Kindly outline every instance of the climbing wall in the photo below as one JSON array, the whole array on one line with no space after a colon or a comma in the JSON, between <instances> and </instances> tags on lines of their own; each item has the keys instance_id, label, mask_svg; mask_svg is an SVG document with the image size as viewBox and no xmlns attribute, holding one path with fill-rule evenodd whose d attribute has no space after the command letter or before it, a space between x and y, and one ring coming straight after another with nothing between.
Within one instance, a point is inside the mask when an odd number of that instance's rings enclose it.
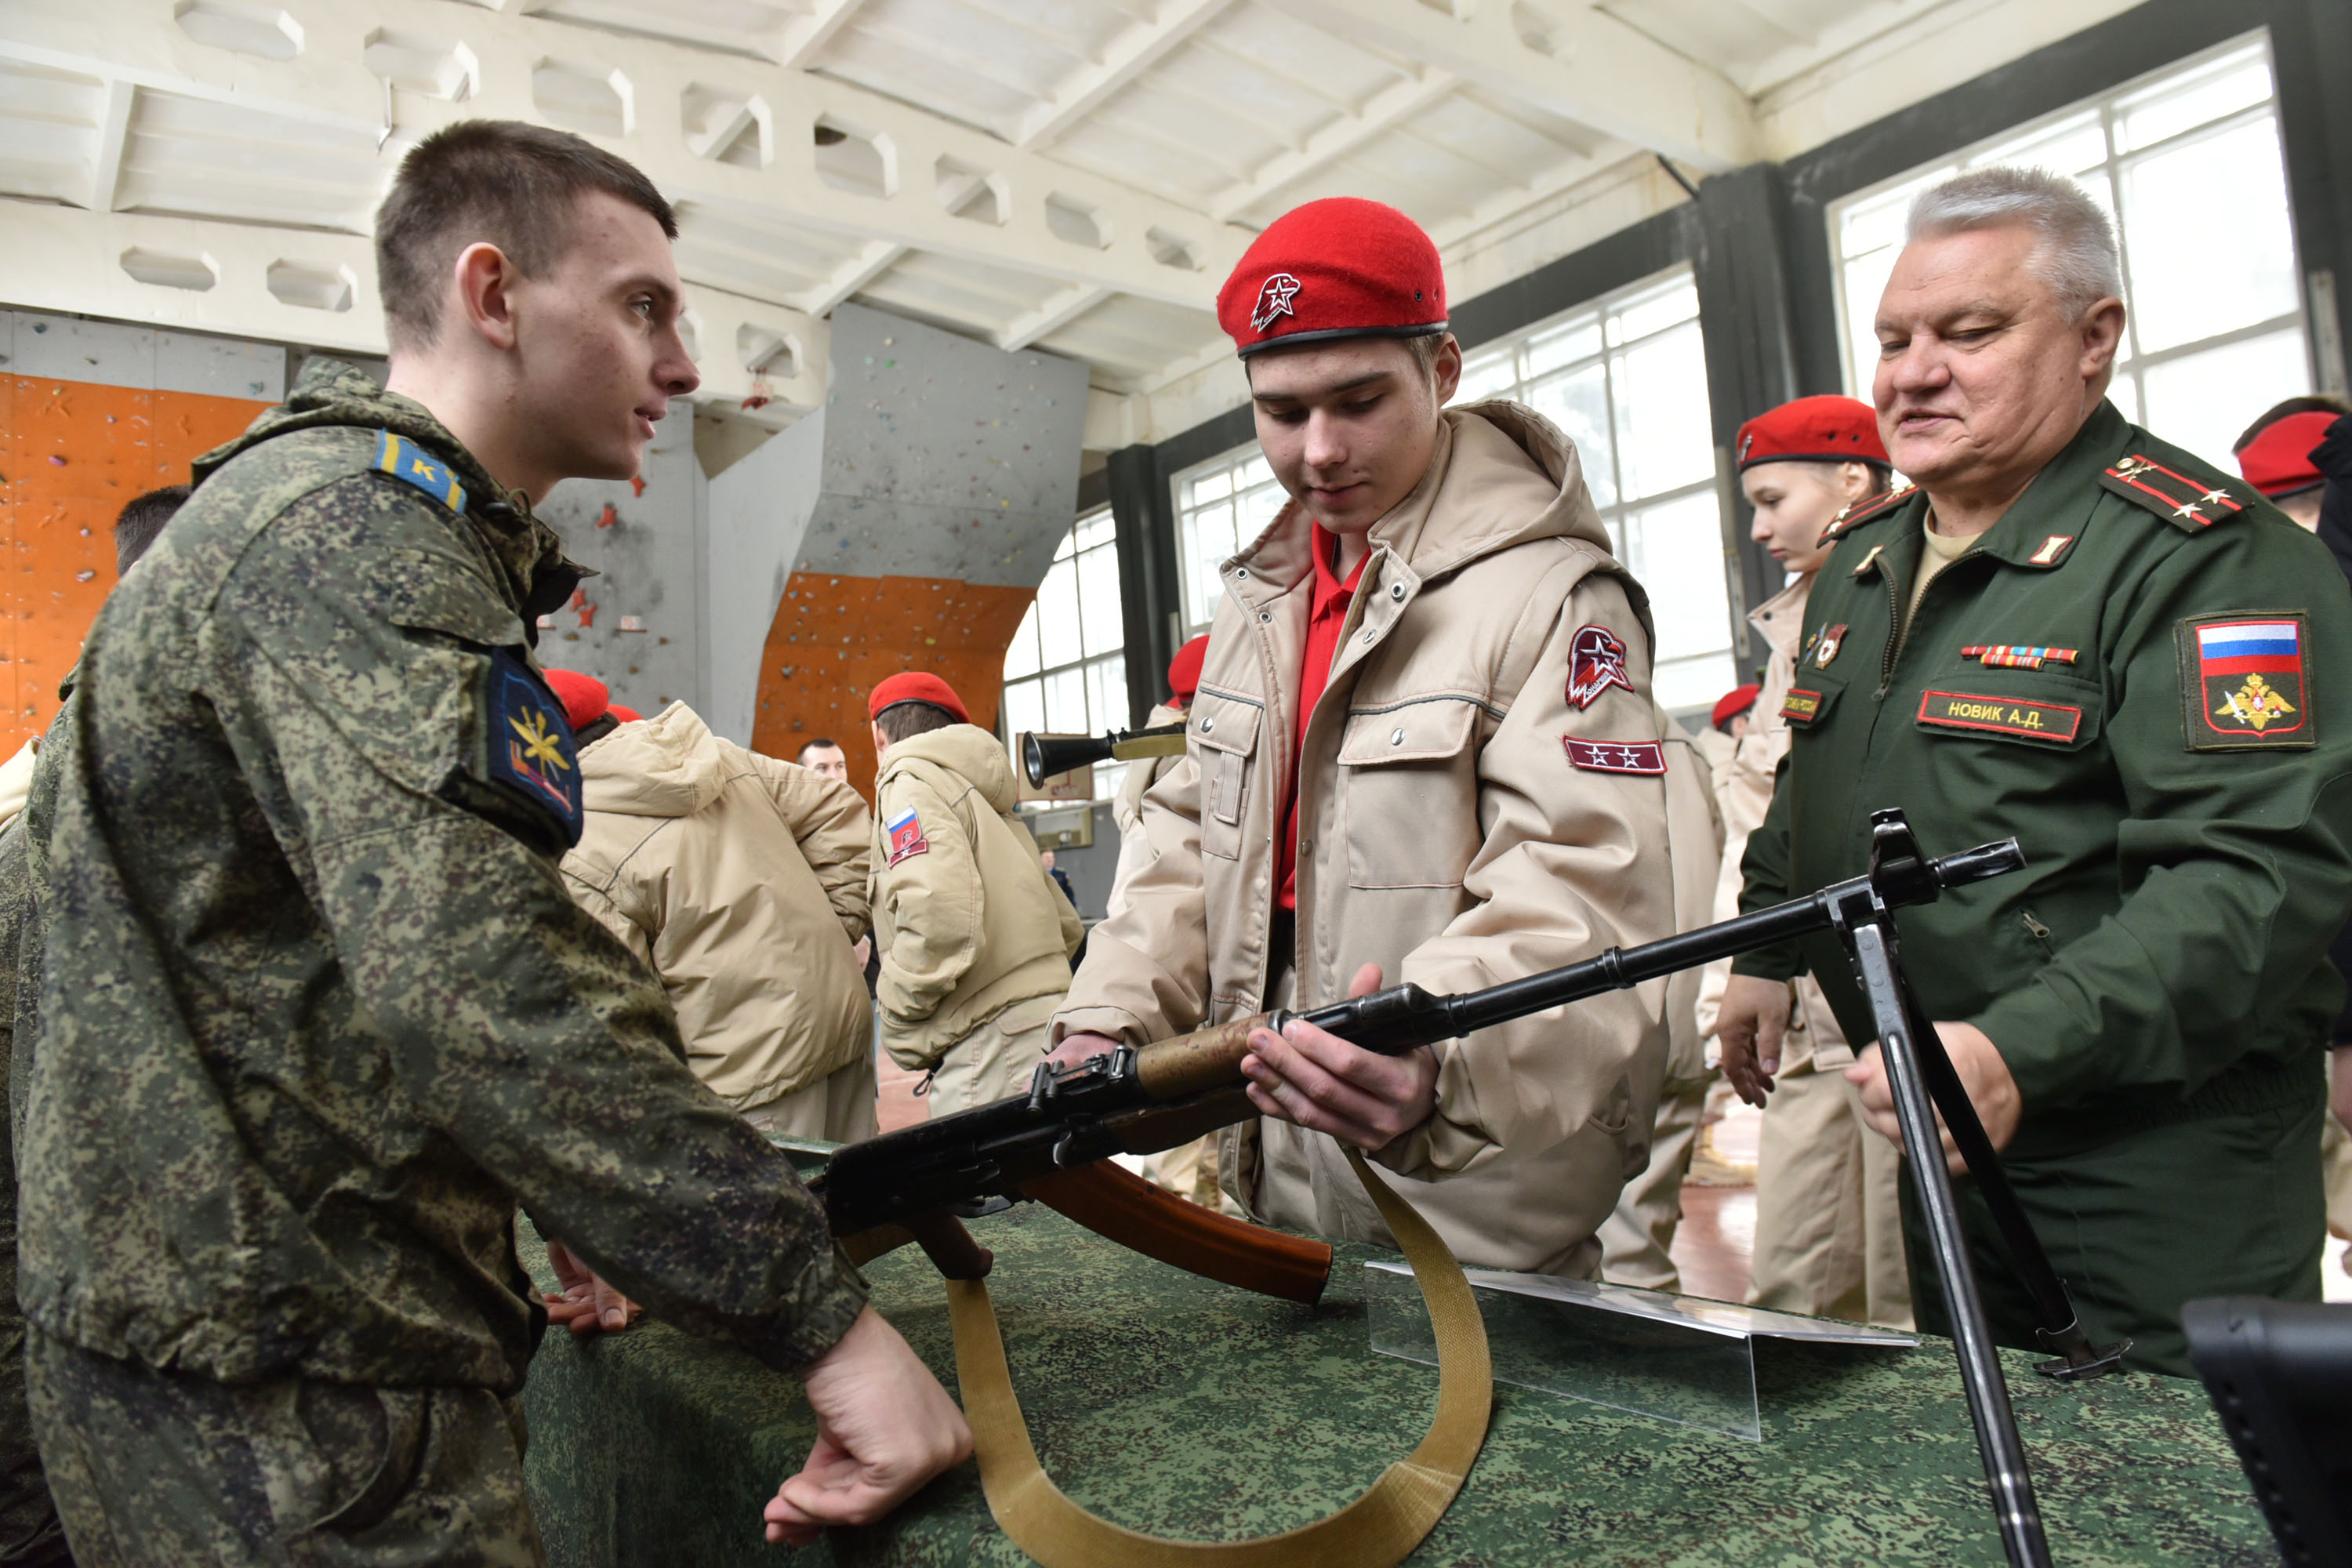
<instances>
[{"instance_id":1,"label":"climbing wall","mask_svg":"<svg viewBox=\"0 0 2352 1568\"><path fill-rule=\"evenodd\" d=\"M11 754L55 717L58 684L75 664L90 624L117 580L111 525L125 502L146 490L186 480L192 458L241 433L261 411L282 397L286 353L281 346L154 331L72 318L0 310L0 754Z\"/></svg>"},{"instance_id":2,"label":"climbing wall","mask_svg":"<svg viewBox=\"0 0 2352 1568\"><path fill-rule=\"evenodd\" d=\"M788 758L818 735L845 744L858 787L869 790L874 769L866 714L866 694L887 674L924 668L950 680L983 727L994 725L1004 651L1074 519L1087 384L1085 367L1039 352L1007 353L929 327L850 304L833 316L831 382L826 405L710 482L709 545L713 724L728 734L747 729L754 749Z\"/></svg>"}]
</instances>

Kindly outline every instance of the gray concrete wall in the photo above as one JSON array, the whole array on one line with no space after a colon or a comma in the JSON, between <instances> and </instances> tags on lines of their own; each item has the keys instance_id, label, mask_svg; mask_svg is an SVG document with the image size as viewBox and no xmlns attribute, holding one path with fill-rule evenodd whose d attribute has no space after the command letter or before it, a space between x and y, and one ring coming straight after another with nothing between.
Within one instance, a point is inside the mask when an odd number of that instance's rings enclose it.
<instances>
[{"instance_id":1,"label":"gray concrete wall","mask_svg":"<svg viewBox=\"0 0 2352 1568\"><path fill-rule=\"evenodd\" d=\"M764 645L817 502L828 411L820 409L777 435L708 482L706 602L709 636L702 714L715 732L743 745L751 742Z\"/></svg>"}]
</instances>

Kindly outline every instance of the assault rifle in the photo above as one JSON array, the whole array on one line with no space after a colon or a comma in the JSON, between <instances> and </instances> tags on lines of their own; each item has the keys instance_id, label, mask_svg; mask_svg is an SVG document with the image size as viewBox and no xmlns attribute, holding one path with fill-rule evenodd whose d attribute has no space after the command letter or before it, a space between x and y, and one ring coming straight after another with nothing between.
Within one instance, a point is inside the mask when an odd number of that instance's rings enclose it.
<instances>
[{"instance_id":1,"label":"assault rifle","mask_svg":"<svg viewBox=\"0 0 2352 1568\"><path fill-rule=\"evenodd\" d=\"M1842 940L1872 1011L1952 1323L1957 1354L2005 1548L2013 1563L2048 1564L2050 1558L2008 1394L1979 1298L1935 1119L1940 1110L2042 1321L2037 1336L2060 1357L2038 1370L2068 1380L2116 1370L2127 1345L2093 1346L2005 1176L1960 1082L1902 972L1893 911L2025 866L2014 838L1931 859L1923 856L1900 810L1874 811L1868 873L1740 918L1472 993L1439 996L1410 983L1305 1013L1275 1010L1138 1048L1124 1047L1074 1066L1040 1063L1026 1092L838 1149L813 1182L835 1230L859 1261L913 1239L950 1279L984 1276L991 1261L956 1221L1033 1197L1140 1252L1224 1282L1308 1302L1318 1297L1330 1263L1328 1247L1230 1220L1167 1195L1106 1163L1109 1155L1156 1153L1256 1114L1239 1069L1251 1032L1303 1019L1365 1049L1391 1056L1828 929Z\"/></svg>"}]
</instances>

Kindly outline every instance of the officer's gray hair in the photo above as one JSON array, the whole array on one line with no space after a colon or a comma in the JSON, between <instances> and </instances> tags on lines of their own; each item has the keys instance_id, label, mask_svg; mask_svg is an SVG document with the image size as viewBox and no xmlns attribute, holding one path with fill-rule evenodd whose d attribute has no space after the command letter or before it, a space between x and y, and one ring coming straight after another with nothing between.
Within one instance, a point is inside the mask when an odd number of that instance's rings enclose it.
<instances>
[{"instance_id":1,"label":"officer's gray hair","mask_svg":"<svg viewBox=\"0 0 2352 1568\"><path fill-rule=\"evenodd\" d=\"M2032 229L2039 241L2032 265L2050 286L2068 321L2078 321L2094 302L2122 293L2119 253L2109 217L2074 180L2040 169L1994 166L1964 173L1921 194L1911 205L1906 226L1906 242L2015 224Z\"/></svg>"}]
</instances>

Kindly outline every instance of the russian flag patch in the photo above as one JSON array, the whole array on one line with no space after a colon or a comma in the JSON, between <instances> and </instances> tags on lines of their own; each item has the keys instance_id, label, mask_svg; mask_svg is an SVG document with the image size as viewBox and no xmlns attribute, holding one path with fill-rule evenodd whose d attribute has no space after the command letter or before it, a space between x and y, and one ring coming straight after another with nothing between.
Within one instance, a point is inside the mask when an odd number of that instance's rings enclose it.
<instances>
[{"instance_id":1,"label":"russian flag patch","mask_svg":"<svg viewBox=\"0 0 2352 1568\"><path fill-rule=\"evenodd\" d=\"M885 822L887 853L887 866L894 866L909 858L927 852L929 847L922 830L917 813L911 807L900 815Z\"/></svg>"},{"instance_id":2,"label":"russian flag patch","mask_svg":"<svg viewBox=\"0 0 2352 1568\"><path fill-rule=\"evenodd\" d=\"M2197 617L2179 623L2179 635L2187 743L2191 751L2265 749L2281 746L2305 747L2315 743L2305 650L2307 638L2307 619L2300 611Z\"/></svg>"}]
</instances>

